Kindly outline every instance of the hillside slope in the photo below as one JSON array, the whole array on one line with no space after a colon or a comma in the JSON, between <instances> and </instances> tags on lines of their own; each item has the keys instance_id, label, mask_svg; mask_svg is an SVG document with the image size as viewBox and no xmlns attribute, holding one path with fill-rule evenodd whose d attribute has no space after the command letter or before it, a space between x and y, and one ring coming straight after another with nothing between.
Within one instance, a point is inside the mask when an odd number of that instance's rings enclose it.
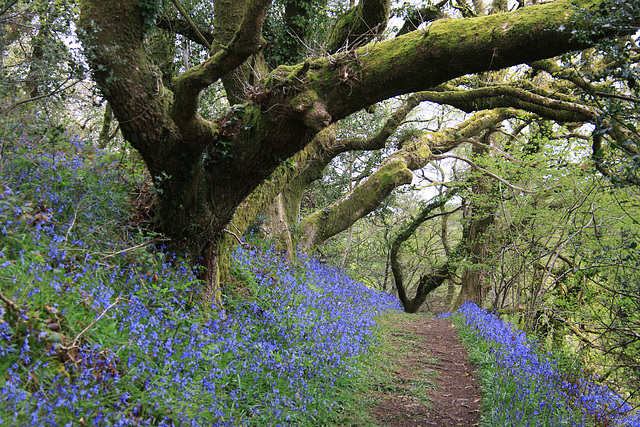
<instances>
[{"instance_id":1,"label":"hillside slope","mask_svg":"<svg viewBox=\"0 0 640 427\"><path fill-rule=\"evenodd\" d=\"M235 281L228 286L224 310L198 299L197 271L176 255L163 251L162 238L132 221L132 201L146 182L132 182L126 159L110 153L98 152L76 140L54 147L19 144L5 154L7 177L0 189L0 258L2 286L0 312L0 369L7 374L0 379L0 425L40 425L304 425L330 424L339 411L331 410L357 382L359 370L375 341L376 324L374 317L399 307L389 296L377 293L312 259L301 259L298 265L291 265L274 253L257 248L241 249L234 256Z\"/></svg>"}]
</instances>

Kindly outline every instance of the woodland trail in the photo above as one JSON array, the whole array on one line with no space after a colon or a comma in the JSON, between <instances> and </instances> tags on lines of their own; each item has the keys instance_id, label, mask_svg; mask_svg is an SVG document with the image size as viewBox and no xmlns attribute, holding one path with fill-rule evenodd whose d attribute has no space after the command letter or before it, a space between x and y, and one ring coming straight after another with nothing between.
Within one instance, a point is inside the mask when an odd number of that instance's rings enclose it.
<instances>
[{"instance_id":1,"label":"woodland trail","mask_svg":"<svg viewBox=\"0 0 640 427\"><path fill-rule=\"evenodd\" d=\"M457 339L456 330L449 319L435 319L422 315L403 315L393 319L384 349L386 360L395 360L387 369L387 378L384 385L379 385L377 391L368 397L372 403L370 414L378 426L394 426L398 427L413 426L463 427L477 425L480 417L479 407L481 396L473 366L467 359L467 352Z\"/></svg>"}]
</instances>

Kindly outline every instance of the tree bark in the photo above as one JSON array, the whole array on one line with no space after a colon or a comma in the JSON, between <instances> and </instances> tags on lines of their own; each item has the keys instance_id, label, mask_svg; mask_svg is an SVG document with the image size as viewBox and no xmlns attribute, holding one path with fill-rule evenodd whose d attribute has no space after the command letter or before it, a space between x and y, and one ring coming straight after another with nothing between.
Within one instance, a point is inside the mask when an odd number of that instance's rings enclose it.
<instances>
[{"instance_id":1,"label":"tree bark","mask_svg":"<svg viewBox=\"0 0 640 427\"><path fill-rule=\"evenodd\" d=\"M213 42L211 53L213 54L222 50L231 42L242 24L247 6L247 0L215 0L214 5L215 10L214 19ZM246 62L221 78L230 104L235 105L246 102L249 87L253 82L253 72Z\"/></svg>"}]
</instances>

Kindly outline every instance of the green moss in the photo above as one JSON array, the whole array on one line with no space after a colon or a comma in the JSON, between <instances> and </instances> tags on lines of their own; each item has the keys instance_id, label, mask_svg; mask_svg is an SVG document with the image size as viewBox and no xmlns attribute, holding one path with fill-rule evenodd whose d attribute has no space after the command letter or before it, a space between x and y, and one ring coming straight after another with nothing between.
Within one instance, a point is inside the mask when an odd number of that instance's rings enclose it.
<instances>
[{"instance_id":1,"label":"green moss","mask_svg":"<svg viewBox=\"0 0 640 427\"><path fill-rule=\"evenodd\" d=\"M301 112L310 108L313 108L313 105L320 100L318 94L313 90L308 90L301 93L296 96L291 100L290 105L295 110Z\"/></svg>"},{"instance_id":2,"label":"green moss","mask_svg":"<svg viewBox=\"0 0 640 427\"><path fill-rule=\"evenodd\" d=\"M330 52L332 52L340 48L353 29L357 24L360 19L360 8L352 8L350 11L340 16L329 35L327 45Z\"/></svg>"},{"instance_id":3,"label":"green moss","mask_svg":"<svg viewBox=\"0 0 640 427\"><path fill-rule=\"evenodd\" d=\"M364 76L363 84L386 88L386 82L402 78L403 83L407 88L402 90L414 90L427 87L431 82L436 85L460 72L482 71L512 65L517 57L524 56L522 46L526 43L535 43L542 37L541 43L548 45L550 51L559 52L568 45L564 33L554 31L562 24L568 27L567 15L572 13L572 0L559 0L555 3L529 7L515 12L467 19L444 19L436 21L423 30L414 31L402 36L358 49L357 56L367 71ZM422 61L432 61L439 58L445 60L442 70L436 70L420 79L410 72ZM595 0L581 0L578 5L583 6L598 2ZM547 28L550 32L543 37L541 32ZM375 99L375 93L369 95Z\"/></svg>"},{"instance_id":4,"label":"green moss","mask_svg":"<svg viewBox=\"0 0 640 427\"><path fill-rule=\"evenodd\" d=\"M257 135L259 134L259 131L262 126L264 118L263 114L257 106L251 104L247 104L243 113L242 122L244 127L243 130L247 136L247 139L251 140Z\"/></svg>"},{"instance_id":5,"label":"green moss","mask_svg":"<svg viewBox=\"0 0 640 427\"><path fill-rule=\"evenodd\" d=\"M294 65L283 65L278 67L275 71L275 72L288 77L295 74L297 70L301 68L303 64L298 64Z\"/></svg>"},{"instance_id":6,"label":"green moss","mask_svg":"<svg viewBox=\"0 0 640 427\"><path fill-rule=\"evenodd\" d=\"M280 85L285 82L291 81L293 77L298 76L301 72L302 68L304 67L304 63L293 65L279 65L276 69L272 71L270 77L266 79L264 83L264 87L268 89Z\"/></svg>"},{"instance_id":7,"label":"green moss","mask_svg":"<svg viewBox=\"0 0 640 427\"><path fill-rule=\"evenodd\" d=\"M396 186L398 182L402 182L406 180L412 181L413 173L407 166L407 164L404 160L398 159L396 160L392 160L383 167L375 174L380 183L380 187L386 187L392 185Z\"/></svg>"},{"instance_id":8,"label":"green moss","mask_svg":"<svg viewBox=\"0 0 640 427\"><path fill-rule=\"evenodd\" d=\"M420 138L420 143L416 144L414 151L420 158L424 159L428 159L431 155L431 151L429 146L427 142L424 138Z\"/></svg>"},{"instance_id":9,"label":"green moss","mask_svg":"<svg viewBox=\"0 0 640 427\"><path fill-rule=\"evenodd\" d=\"M348 200L341 200L326 208L306 217L300 224L305 236L305 244L310 246L306 249L312 249L314 245L318 245L330 237L346 229L360 218L375 209L394 189L400 185L411 182L413 174L403 159L394 159L387 163L372 175L369 179L359 186L348 196Z\"/></svg>"},{"instance_id":10,"label":"green moss","mask_svg":"<svg viewBox=\"0 0 640 427\"><path fill-rule=\"evenodd\" d=\"M163 110L167 112L170 111L172 106L173 106L174 100L174 92L166 88L163 90L165 90L164 95L162 99L163 105Z\"/></svg>"}]
</instances>

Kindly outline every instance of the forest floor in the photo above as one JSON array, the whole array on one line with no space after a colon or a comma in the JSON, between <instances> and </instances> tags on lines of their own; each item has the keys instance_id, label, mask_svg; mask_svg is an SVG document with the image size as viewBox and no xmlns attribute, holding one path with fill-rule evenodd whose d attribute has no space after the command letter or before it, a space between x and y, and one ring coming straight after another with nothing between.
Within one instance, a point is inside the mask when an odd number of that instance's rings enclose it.
<instances>
[{"instance_id":1,"label":"forest floor","mask_svg":"<svg viewBox=\"0 0 640 427\"><path fill-rule=\"evenodd\" d=\"M479 407L481 399L481 394L474 372L474 367L467 359L467 352L458 340L455 328L449 319L435 319L421 314L413 315L403 314L392 318L386 326L385 343L382 356L386 360L394 360L391 364L385 367L386 372L384 384L379 384L376 390L371 390L366 399L370 403L369 415L381 426L421 426L456 427L477 425L480 417Z\"/></svg>"}]
</instances>

